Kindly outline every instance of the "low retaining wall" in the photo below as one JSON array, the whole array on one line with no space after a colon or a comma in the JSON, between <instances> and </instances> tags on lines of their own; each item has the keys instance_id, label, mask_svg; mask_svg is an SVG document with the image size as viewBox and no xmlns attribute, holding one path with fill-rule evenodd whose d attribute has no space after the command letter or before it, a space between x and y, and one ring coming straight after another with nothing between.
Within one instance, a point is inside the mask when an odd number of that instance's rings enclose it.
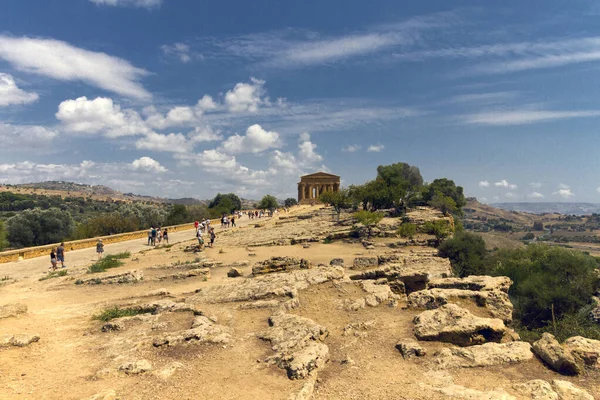
<instances>
[{"instance_id":1,"label":"low retaining wall","mask_svg":"<svg viewBox=\"0 0 600 400\"><path fill-rule=\"evenodd\" d=\"M92 247L96 245L97 241L101 238L104 244L108 244L137 239L147 238L148 230L138 231L99 237L65 242L65 250L69 251ZM0 252L0 263L15 261L49 255L52 248L60 246L58 244L47 245ZM190 223L181 225L162 227L167 228L169 233L187 230L194 229L194 223Z\"/></svg>"}]
</instances>

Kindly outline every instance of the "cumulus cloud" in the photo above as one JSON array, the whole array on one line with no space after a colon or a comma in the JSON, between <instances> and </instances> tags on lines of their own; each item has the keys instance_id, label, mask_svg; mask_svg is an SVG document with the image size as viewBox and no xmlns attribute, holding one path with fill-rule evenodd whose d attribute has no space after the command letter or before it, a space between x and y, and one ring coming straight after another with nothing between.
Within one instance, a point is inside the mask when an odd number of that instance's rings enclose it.
<instances>
[{"instance_id":1,"label":"cumulus cloud","mask_svg":"<svg viewBox=\"0 0 600 400\"><path fill-rule=\"evenodd\" d=\"M131 164L133 170L140 170L159 173L167 172L167 168L163 167L159 162L149 157L145 156L138 159L134 160Z\"/></svg>"},{"instance_id":2,"label":"cumulus cloud","mask_svg":"<svg viewBox=\"0 0 600 400\"><path fill-rule=\"evenodd\" d=\"M342 152L355 152L361 149L361 146L356 144L352 145L349 145L342 148Z\"/></svg>"},{"instance_id":3,"label":"cumulus cloud","mask_svg":"<svg viewBox=\"0 0 600 400\"><path fill-rule=\"evenodd\" d=\"M280 146L279 134L277 132L267 131L257 124L248 127L245 135L241 136L236 134L227 138L222 144L223 150L227 153L233 154L244 153L258 153L271 148L276 148Z\"/></svg>"},{"instance_id":4,"label":"cumulus cloud","mask_svg":"<svg viewBox=\"0 0 600 400\"><path fill-rule=\"evenodd\" d=\"M150 132L143 137L136 141L135 145L137 149L141 149L164 152L183 153L188 152L190 149L187 138L181 133L160 134L155 132Z\"/></svg>"},{"instance_id":5,"label":"cumulus cloud","mask_svg":"<svg viewBox=\"0 0 600 400\"><path fill-rule=\"evenodd\" d=\"M223 140L222 134L218 131L213 130L210 126L199 126L194 129L194 131L189 132L188 135L191 143L200 143L205 142L218 141Z\"/></svg>"},{"instance_id":6,"label":"cumulus cloud","mask_svg":"<svg viewBox=\"0 0 600 400\"><path fill-rule=\"evenodd\" d=\"M511 190L517 189L517 185L513 184L511 184L506 180L504 179L502 180L493 184L497 187L500 187L507 188Z\"/></svg>"},{"instance_id":7,"label":"cumulus cloud","mask_svg":"<svg viewBox=\"0 0 600 400\"><path fill-rule=\"evenodd\" d=\"M269 98L263 98L265 91L264 87L265 81L254 78L251 78L251 83L237 83L234 88L226 93L224 98L226 106L232 112L249 112L256 113L260 106L269 104Z\"/></svg>"},{"instance_id":8,"label":"cumulus cloud","mask_svg":"<svg viewBox=\"0 0 600 400\"><path fill-rule=\"evenodd\" d=\"M305 132L301 134L299 138L298 153L300 161L305 164L313 164L322 161L323 157L316 152L317 145L311 141L310 134Z\"/></svg>"},{"instance_id":9,"label":"cumulus cloud","mask_svg":"<svg viewBox=\"0 0 600 400\"><path fill-rule=\"evenodd\" d=\"M570 187L569 185L562 183L561 183L558 185L559 189L569 189Z\"/></svg>"},{"instance_id":10,"label":"cumulus cloud","mask_svg":"<svg viewBox=\"0 0 600 400\"><path fill-rule=\"evenodd\" d=\"M544 195L538 192L533 192L529 194L526 196L532 199L541 199L545 197Z\"/></svg>"},{"instance_id":11,"label":"cumulus cloud","mask_svg":"<svg viewBox=\"0 0 600 400\"><path fill-rule=\"evenodd\" d=\"M378 145L371 145L367 148L367 152L381 152L385 147L385 146L381 144L376 144Z\"/></svg>"},{"instance_id":12,"label":"cumulus cloud","mask_svg":"<svg viewBox=\"0 0 600 400\"><path fill-rule=\"evenodd\" d=\"M101 132L110 137L114 137L143 134L149 132L148 128L137 112L127 109L122 111L119 105L114 104L112 99L100 97L89 101L86 96L71 100L67 100L60 103L56 117L63 125L63 129L73 132L93 134Z\"/></svg>"},{"instance_id":13,"label":"cumulus cloud","mask_svg":"<svg viewBox=\"0 0 600 400\"><path fill-rule=\"evenodd\" d=\"M162 3L163 0L88 0L97 5L108 6L133 7L146 8L150 9L152 8L159 7Z\"/></svg>"},{"instance_id":14,"label":"cumulus cloud","mask_svg":"<svg viewBox=\"0 0 600 400\"><path fill-rule=\"evenodd\" d=\"M478 186L482 188L486 187L489 187L490 185L491 184L487 181L485 179L484 181L480 181L478 185L480 185Z\"/></svg>"},{"instance_id":15,"label":"cumulus cloud","mask_svg":"<svg viewBox=\"0 0 600 400\"><path fill-rule=\"evenodd\" d=\"M134 66L126 60L103 53L90 51L76 47L66 42L52 39L46 39L0 35L0 58L19 70L64 81L81 81L96 87L128 97L144 100L148 100L153 97L138 81L149 73L145 70Z\"/></svg>"},{"instance_id":16,"label":"cumulus cloud","mask_svg":"<svg viewBox=\"0 0 600 400\"><path fill-rule=\"evenodd\" d=\"M36 101L39 99L39 95L34 92L27 92L19 88L10 74L0 73L0 107L19 104L28 104Z\"/></svg>"},{"instance_id":17,"label":"cumulus cloud","mask_svg":"<svg viewBox=\"0 0 600 400\"><path fill-rule=\"evenodd\" d=\"M561 188L551 194L556 195L561 197L564 199L568 199L575 196L575 194L570 190L572 189L565 188Z\"/></svg>"},{"instance_id":18,"label":"cumulus cloud","mask_svg":"<svg viewBox=\"0 0 600 400\"><path fill-rule=\"evenodd\" d=\"M9 150L17 148L42 148L48 146L58 135L57 131L42 126L32 125L16 125L0 123L0 141L4 149Z\"/></svg>"},{"instance_id":19,"label":"cumulus cloud","mask_svg":"<svg viewBox=\"0 0 600 400\"><path fill-rule=\"evenodd\" d=\"M149 127L156 129L166 129L171 127L188 125L197 121L197 112L190 107L184 106L176 106L169 110L164 116L155 109L152 105L143 110L145 115L147 116L146 123Z\"/></svg>"}]
</instances>

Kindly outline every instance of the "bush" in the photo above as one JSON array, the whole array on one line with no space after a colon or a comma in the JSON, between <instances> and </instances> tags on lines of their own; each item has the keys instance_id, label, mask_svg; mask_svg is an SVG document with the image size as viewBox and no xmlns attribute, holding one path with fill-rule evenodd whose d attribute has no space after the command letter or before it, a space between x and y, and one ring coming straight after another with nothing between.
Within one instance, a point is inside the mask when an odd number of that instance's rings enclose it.
<instances>
[{"instance_id":1,"label":"bush","mask_svg":"<svg viewBox=\"0 0 600 400\"><path fill-rule=\"evenodd\" d=\"M181 204L175 204L167 216L165 221L167 225L175 225L184 224L192 221L192 218L186 206Z\"/></svg>"},{"instance_id":2,"label":"bush","mask_svg":"<svg viewBox=\"0 0 600 400\"><path fill-rule=\"evenodd\" d=\"M424 233L430 234L436 236L436 244L439 245L441 241L448 237L452 232L452 230L449 225L448 221L440 219L433 221L428 221L423 225L422 229Z\"/></svg>"},{"instance_id":3,"label":"bush","mask_svg":"<svg viewBox=\"0 0 600 400\"><path fill-rule=\"evenodd\" d=\"M444 241L439 248L439 256L449 258L454 274L460 277L465 277L471 275L478 275L489 274L490 268L485 264L487 254L484 240L478 235L466 232L456 234L453 238Z\"/></svg>"},{"instance_id":4,"label":"bush","mask_svg":"<svg viewBox=\"0 0 600 400\"><path fill-rule=\"evenodd\" d=\"M569 314L565 314L562 318L558 319L554 322L550 321L548 325L530 330L520 325L516 330L524 341L532 342L540 339L544 332L548 332L554 335L560 343L567 339L574 336L581 336L596 340L600 340L600 326L590 318L590 313L594 306L587 306L576 312Z\"/></svg>"},{"instance_id":5,"label":"bush","mask_svg":"<svg viewBox=\"0 0 600 400\"><path fill-rule=\"evenodd\" d=\"M57 208L51 208L47 210L37 208L32 210L26 210L8 220L7 225L8 240L12 246L17 247L38 246L48 244L61 242L64 238L71 236L74 226L74 222L69 212L63 211Z\"/></svg>"},{"instance_id":6,"label":"bush","mask_svg":"<svg viewBox=\"0 0 600 400\"><path fill-rule=\"evenodd\" d=\"M1 251L8 247L9 244L7 238L7 233L5 228L4 221L0 220L0 251Z\"/></svg>"},{"instance_id":7,"label":"bush","mask_svg":"<svg viewBox=\"0 0 600 400\"><path fill-rule=\"evenodd\" d=\"M213 200L209 203L208 208L211 210L212 216L217 217L223 214L230 214L237 210L241 210L242 207L241 200L238 196L233 193L225 194L218 193Z\"/></svg>"},{"instance_id":8,"label":"bush","mask_svg":"<svg viewBox=\"0 0 600 400\"><path fill-rule=\"evenodd\" d=\"M531 240L535 238L535 235L531 232L530 232L526 234L520 239L523 240Z\"/></svg>"},{"instance_id":9,"label":"bush","mask_svg":"<svg viewBox=\"0 0 600 400\"><path fill-rule=\"evenodd\" d=\"M402 223L398 230L398 234L403 238L413 239L417 231L417 228L415 224L409 223Z\"/></svg>"},{"instance_id":10,"label":"bush","mask_svg":"<svg viewBox=\"0 0 600 400\"><path fill-rule=\"evenodd\" d=\"M91 265L88 269L88 273L97 273L104 272L109 269L114 268L121 267L124 263L120 260L127 258L131 256L131 252L123 252L115 254L111 255L108 255Z\"/></svg>"},{"instance_id":11,"label":"bush","mask_svg":"<svg viewBox=\"0 0 600 400\"><path fill-rule=\"evenodd\" d=\"M597 264L595 259L580 252L561 248L537 244L531 245L524 249L508 250L501 251L489 260L488 265L495 266L494 274L508 276L514 281L508 293L515 307L515 315L521 322L524 327L531 329L543 327L552 323L554 309L554 320L561 320L566 316L574 314L589 304L598 286L599 280L595 271Z\"/></svg>"},{"instance_id":12,"label":"bush","mask_svg":"<svg viewBox=\"0 0 600 400\"><path fill-rule=\"evenodd\" d=\"M286 198L284 202L284 206L287 208L289 208L293 206L298 204L297 200L294 198Z\"/></svg>"},{"instance_id":13,"label":"bush","mask_svg":"<svg viewBox=\"0 0 600 400\"><path fill-rule=\"evenodd\" d=\"M54 278L65 276L67 275L67 271L66 269L62 269L62 270L50 272L50 273L40 278L39 281L42 281Z\"/></svg>"},{"instance_id":14,"label":"bush","mask_svg":"<svg viewBox=\"0 0 600 400\"><path fill-rule=\"evenodd\" d=\"M124 317L133 316L148 313L154 313L157 309L154 307L139 307L121 308L117 306L104 309L101 313L97 314L92 317L93 320L97 320L107 322L113 319Z\"/></svg>"}]
</instances>

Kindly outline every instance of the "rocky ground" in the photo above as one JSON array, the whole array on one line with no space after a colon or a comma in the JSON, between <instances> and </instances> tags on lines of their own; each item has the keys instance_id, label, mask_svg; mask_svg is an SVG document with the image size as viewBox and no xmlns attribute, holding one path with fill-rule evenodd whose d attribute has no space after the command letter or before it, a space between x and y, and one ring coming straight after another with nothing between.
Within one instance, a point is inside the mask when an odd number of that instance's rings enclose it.
<instances>
[{"instance_id":1,"label":"rocky ground","mask_svg":"<svg viewBox=\"0 0 600 400\"><path fill-rule=\"evenodd\" d=\"M338 223L327 209L303 207L269 220L244 221L239 228L219 231L215 248L193 253L194 239L170 246L139 251L139 243L120 244L119 250L130 248L133 253L124 266L98 274L86 274L86 265L70 268L66 276L41 281L47 260L2 266L0 318L0 398L45 399L506 399L600 399L600 342L575 337L560 345L549 334L533 345L521 341L510 327L512 306L507 294L511 282L507 278L477 277L452 279L448 260L439 258L424 236L410 242L394 236L399 220L386 217L374 232L376 238L351 238L352 221L344 214ZM103 321L91 318L110 307L130 310L130 315ZM419 210L409 215L416 223L443 217L429 210Z\"/></svg>"}]
</instances>

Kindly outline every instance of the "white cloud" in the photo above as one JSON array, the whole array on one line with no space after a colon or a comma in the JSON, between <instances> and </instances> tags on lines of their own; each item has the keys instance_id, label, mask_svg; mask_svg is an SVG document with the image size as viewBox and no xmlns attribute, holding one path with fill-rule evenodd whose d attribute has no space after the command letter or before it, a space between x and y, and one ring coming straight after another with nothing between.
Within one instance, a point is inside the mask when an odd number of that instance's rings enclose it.
<instances>
[{"instance_id":1,"label":"white cloud","mask_svg":"<svg viewBox=\"0 0 600 400\"><path fill-rule=\"evenodd\" d=\"M233 154L242 153L258 153L271 148L276 148L280 146L279 134L277 132L267 131L257 124L248 127L245 135L241 136L236 134L227 138L222 144L223 150L227 153Z\"/></svg>"},{"instance_id":2,"label":"white cloud","mask_svg":"<svg viewBox=\"0 0 600 400\"><path fill-rule=\"evenodd\" d=\"M214 110L218 108L217 104L214 102L213 98L209 95L204 95L197 103L196 108L199 110L203 111L207 111Z\"/></svg>"},{"instance_id":3,"label":"white cloud","mask_svg":"<svg viewBox=\"0 0 600 400\"><path fill-rule=\"evenodd\" d=\"M342 148L342 152L355 152L361 149L361 146L356 144L352 145L349 145L345 147Z\"/></svg>"},{"instance_id":4,"label":"white cloud","mask_svg":"<svg viewBox=\"0 0 600 400\"><path fill-rule=\"evenodd\" d=\"M109 6L132 7L146 8L150 9L161 6L163 0L88 0L97 5Z\"/></svg>"},{"instance_id":5,"label":"white cloud","mask_svg":"<svg viewBox=\"0 0 600 400\"><path fill-rule=\"evenodd\" d=\"M54 130L42 126L32 125L15 125L0 123L0 141L2 149L11 151L16 148L43 148L49 146L53 139L57 137L58 133Z\"/></svg>"},{"instance_id":6,"label":"white cloud","mask_svg":"<svg viewBox=\"0 0 600 400\"><path fill-rule=\"evenodd\" d=\"M464 94L451 97L448 101L450 103L460 104L461 103L466 103L489 104L502 102L517 97L518 92L505 91L503 92L475 93Z\"/></svg>"},{"instance_id":7,"label":"white cloud","mask_svg":"<svg viewBox=\"0 0 600 400\"><path fill-rule=\"evenodd\" d=\"M562 183L561 183L558 185L559 189L569 189L570 187L569 185Z\"/></svg>"},{"instance_id":8,"label":"white cloud","mask_svg":"<svg viewBox=\"0 0 600 400\"><path fill-rule=\"evenodd\" d=\"M180 133L161 134L154 132L150 132L135 142L136 149L141 149L164 152L183 153L190 151L191 149L186 137Z\"/></svg>"},{"instance_id":9,"label":"white cloud","mask_svg":"<svg viewBox=\"0 0 600 400\"><path fill-rule=\"evenodd\" d=\"M104 133L108 136L113 137L142 134L150 131L137 112L130 110L121 110L120 106L113 103L113 99L100 97L93 100L88 100L85 96L72 100L67 100L60 103L56 118L63 123L63 129L73 132L94 134L97 133Z\"/></svg>"},{"instance_id":10,"label":"white cloud","mask_svg":"<svg viewBox=\"0 0 600 400\"><path fill-rule=\"evenodd\" d=\"M317 145L312 142L309 133L305 132L299 136L298 154L299 160L303 163L308 165L322 161L323 157L316 152Z\"/></svg>"},{"instance_id":11,"label":"white cloud","mask_svg":"<svg viewBox=\"0 0 600 400\"><path fill-rule=\"evenodd\" d=\"M486 181L480 181L478 185L480 185L478 186L482 188L486 187L489 187L490 185L490 183L489 182L485 180Z\"/></svg>"},{"instance_id":12,"label":"white cloud","mask_svg":"<svg viewBox=\"0 0 600 400\"><path fill-rule=\"evenodd\" d=\"M159 162L149 157L145 156L135 160L130 164L134 170L141 170L150 172L163 173L168 171L167 168L163 167Z\"/></svg>"},{"instance_id":13,"label":"white cloud","mask_svg":"<svg viewBox=\"0 0 600 400\"><path fill-rule=\"evenodd\" d=\"M145 70L134 66L126 60L103 53L90 51L73 46L68 43L59 40L22 37L20 38L0 35L0 58L6 61L19 70L64 81L82 81L105 90L129 97L145 100L149 100L153 96L139 83L140 79L149 74Z\"/></svg>"},{"instance_id":14,"label":"white cloud","mask_svg":"<svg viewBox=\"0 0 600 400\"><path fill-rule=\"evenodd\" d=\"M264 87L265 81L254 78L250 78L252 83L237 83L234 88L225 94L225 103L230 112L249 112L256 113L260 106L269 104L268 98L263 98L265 91Z\"/></svg>"},{"instance_id":15,"label":"white cloud","mask_svg":"<svg viewBox=\"0 0 600 400\"><path fill-rule=\"evenodd\" d=\"M566 189L562 188L564 189L559 189L555 192L551 193L554 195L557 195L565 199L568 199L575 196L575 194L570 190L572 189Z\"/></svg>"},{"instance_id":16,"label":"white cloud","mask_svg":"<svg viewBox=\"0 0 600 400\"><path fill-rule=\"evenodd\" d=\"M0 107L18 104L28 104L36 101L39 99L39 95L34 92L27 92L19 88L10 74L0 73Z\"/></svg>"},{"instance_id":17,"label":"white cloud","mask_svg":"<svg viewBox=\"0 0 600 400\"><path fill-rule=\"evenodd\" d=\"M185 106L176 106L169 110L164 116L155 109L152 105L144 109L144 114L147 116L146 123L149 127L157 129L165 129L177 126L186 126L197 121L197 115L196 111L189 107Z\"/></svg>"},{"instance_id":18,"label":"white cloud","mask_svg":"<svg viewBox=\"0 0 600 400\"><path fill-rule=\"evenodd\" d=\"M215 131L209 126L200 126L195 128L195 130L188 133L189 138L191 143L200 143L205 142L218 141L223 140L223 136L219 131Z\"/></svg>"},{"instance_id":19,"label":"white cloud","mask_svg":"<svg viewBox=\"0 0 600 400\"><path fill-rule=\"evenodd\" d=\"M192 61L192 56L190 46L186 44L182 43L175 43L171 45L165 45L161 46L163 53L168 56L177 58L183 63L187 63Z\"/></svg>"},{"instance_id":20,"label":"white cloud","mask_svg":"<svg viewBox=\"0 0 600 400\"><path fill-rule=\"evenodd\" d=\"M529 183L529 186L535 189L538 189L542 187L542 184L538 182L533 182Z\"/></svg>"},{"instance_id":21,"label":"white cloud","mask_svg":"<svg viewBox=\"0 0 600 400\"><path fill-rule=\"evenodd\" d=\"M489 112L484 112L466 115L461 117L462 121L467 124L477 125L500 126L521 125L537 123L563 119L600 117L600 110L565 111L531 110L523 109L525 110L506 111L500 110Z\"/></svg>"},{"instance_id":22,"label":"white cloud","mask_svg":"<svg viewBox=\"0 0 600 400\"><path fill-rule=\"evenodd\" d=\"M511 184L506 180L504 179L502 180L493 184L497 187L500 187L507 188L511 190L517 189L517 185L513 184Z\"/></svg>"},{"instance_id":23,"label":"white cloud","mask_svg":"<svg viewBox=\"0 0 600 400\"><path fill-rule=\"evenodd\" d=\"M381 152L385 147L385 146L381 144L376 144L378 145L371 145L367 148L367 152Z\"/></svg>"},{"instance_id":24,"label":"white cloud","mask_svg":"<svg viewBox=\"0 0 600 400\"><path fill-rule=\"evenodd\" d=\"M541 199L545 197L544 195L538 192L533 192L529 194L526 196L532 199Z\"/></svg>"}]
</instances>

